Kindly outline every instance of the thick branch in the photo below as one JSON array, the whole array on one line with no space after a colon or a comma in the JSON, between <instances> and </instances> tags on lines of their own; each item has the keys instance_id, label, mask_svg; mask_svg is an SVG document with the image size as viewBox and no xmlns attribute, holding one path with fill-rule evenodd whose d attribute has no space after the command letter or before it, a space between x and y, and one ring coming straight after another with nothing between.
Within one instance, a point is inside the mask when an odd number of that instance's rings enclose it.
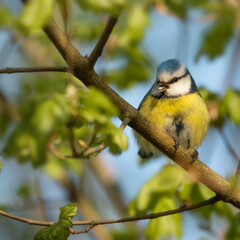
<instances>
[{"instance_id":1,"label":"thick branch","mask_svg":"<svg viewBox=\"0 0 240 240\"><path fill-rule=\"evenodd\" d=\"M102 54L104 47L105 46L107 41L109 38L110 34L111 34L114 27L117 22L117 19L119 18L111 16L108 20L106 25L95 47L89 57L89 63L90 67L93 67L98 59Z\"/></svg>"},{"instance_id":2,"label":"thick branch","mask_svg":"<svg viewBox=\"0 0 240 240\"><path fill-rule=\"evenodd\" d=\"M206 165L197 159L193 163L191 155L194 151L192 149L188 150L180 146L177 151L175 151L174 144L174 140L166 133L160 130L147 120L146 120L141 113L123 99L117 93L101 80L100 76L89 66L88 58L83 58L81 55L55 23L52 20L44 29L46 33L55 45L58 50L69 65L72 70L74 75L79 79L87 86L94 86L105 93L119 109L122 115L121 119L127 118L130 119L129 126L144 137L162 152L187 171L199 181L215 192L225 200L240 208L240 190L231 183L212 170Z\"/></svg>"},{"instance_id":3,"label":"thick branch","mask_svg":"<svg viewBox=\"0 0 240 240\"><path fill-rule=\"evenodd\" d=\"M0 74L5 74L3 73L9 74L14 73L18 73L35 72L67 72L68 70L68 68L66 67L37 67L21 68L14 68L6 67L8 68L4 68L0 69Z\"/></svg>"},{"instance_id":4,"label":"thick branch","mask_svg":"<svg viewBox=\"0 0 240 240\"><path fill-rule=\"evenodd\" d=\"M194 204L187 206L185 205L179 208L167 211L157 213L145 214L147 215L129 217L110 219L105 220L83 221L74 221L73 220L72 225L89 225L88 230L78 231L80 232L73 232L76 233L80 233L87 232L92 228L98 225L101 225L119 223L130 222L135 221L152 219L161 217L175 214L199 208L207 205L214 204L220 200L219 198L215 196L207 200ZM32 225L45 226L49 226L55 223L56 222L41 221L25 218L16 216L5 212L1 210L0 211L0 215L19 221Z\"/></svg>"}]
</instances>

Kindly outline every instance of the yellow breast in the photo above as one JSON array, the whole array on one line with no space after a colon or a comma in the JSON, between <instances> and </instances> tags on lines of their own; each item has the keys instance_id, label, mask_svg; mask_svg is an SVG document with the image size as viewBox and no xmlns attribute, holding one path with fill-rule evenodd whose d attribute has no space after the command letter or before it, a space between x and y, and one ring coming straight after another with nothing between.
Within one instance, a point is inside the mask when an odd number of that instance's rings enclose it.
<instances>
[{"instance_id":1,"label":"yellow breast","mask_svg":"<svg viewBox=\"0 0 240 240\"><path fill-rule=\"evenodd\" d=\"M168 128L171 121L173 121L176 116L180 116L183 123L186 131L182 137L189 138L188 140L189 142L188 147L197 148L201 143L207 132L210 118L207 108L202 98L196 93L192 93L187 95L175 98L154 99L150 94L145 100L139 110L146 118L159 128L164 131L169 132L167 128Z\"/></svg>"}]
</instances>

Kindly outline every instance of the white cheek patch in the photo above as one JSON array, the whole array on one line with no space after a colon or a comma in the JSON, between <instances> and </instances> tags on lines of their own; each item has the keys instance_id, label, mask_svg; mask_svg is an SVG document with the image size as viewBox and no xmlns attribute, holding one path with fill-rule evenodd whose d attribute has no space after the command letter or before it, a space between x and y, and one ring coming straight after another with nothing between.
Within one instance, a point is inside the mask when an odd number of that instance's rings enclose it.
<instances>
[{"instance_id":1,"label":"white cheek patch","mask_svg":"<svg viewBox=\"0 0 240 240\"><path fill-rule=\"evenodd\" d=\"M189 76L189 75L179 80L178 82L170 84L170 87L167 89L166 94L169 96L180 96L185 95L189 93L191 88L191 80Z\"/></svg>"}]
</instances>

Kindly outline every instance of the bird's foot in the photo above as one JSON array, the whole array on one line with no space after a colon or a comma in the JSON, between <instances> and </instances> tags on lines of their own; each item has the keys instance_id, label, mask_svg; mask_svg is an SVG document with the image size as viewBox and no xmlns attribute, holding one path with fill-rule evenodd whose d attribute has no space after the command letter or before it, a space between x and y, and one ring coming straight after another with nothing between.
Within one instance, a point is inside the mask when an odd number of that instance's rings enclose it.
<instances>
[{"instance_id":1,"label":"bird's foot","mask_svg":"<svg viewBox=\"0 0 240 240\"><path fill-rule=\"evenodd\" d=\"M192 159L191 163L193 163L197 158L199 154L197 150L195 148L194 151L191 155Z\"/></svg>"},{"instance_id":2,"label":"bird's foot","mask_svg":"<svg viewBox=\"0 0 240 240\"><path fill-rule=\"evenodd\" d=\"M176 153L176 151L177 151L179 147L179 143L174 139L174 145L173 145L175 149L174 153Z\"/></svg>"}]
</instances>

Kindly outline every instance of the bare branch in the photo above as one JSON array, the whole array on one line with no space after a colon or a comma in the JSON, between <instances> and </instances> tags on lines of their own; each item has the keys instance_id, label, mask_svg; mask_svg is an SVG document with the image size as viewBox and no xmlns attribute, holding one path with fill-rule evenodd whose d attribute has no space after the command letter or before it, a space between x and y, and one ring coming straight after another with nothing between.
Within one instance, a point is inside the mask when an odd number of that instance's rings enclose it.
<instances>
[{"instance_id":1,"label":"bare branch","mask_svg":"<svg viewBox=\"0 0 240 240\"><path fill-rule=\"evenodd\" d=\"M40 221L27 218L19 217L5 212L1 210L0 211L0 215L10 218L14 220L15 220L26 223L32 225L45 226L49 226L55 223L53 222Z\"/></svg>"},{"instance_id":2,"label":"bare branch","mask_svg":"<svg viewBox=\"0 0 240 240\"><path fill-rule=\"evenodd\" d=\"M214 204L221 200L216 196L207 200L194 204L187 206L185 205L179 208L172 210L157 213L145 214L147 215L129 217L110 219L104 220L82 221L74 221L73 220L72 225L89 225L85 230L79 231L74 231L76 232L71 231L71 233L83 233L87 232L96 226L101 225L120 223L136 221L143 220L153 219L161 217L175 214L199 208L207 205ZM0 211L0 215L19 221L27 223L32 225L45 226L49 226L55 223L55 222L40 221L21 217L16 216L5 212L1 210Z\"/></svg>"},{"instance_id":3,"label":"bare branch","mask_svg":"<svg viewBox=\"0 0 240 240\"><path fill-rule=\"evenodd\" d=\"M110 34L111 34L114 27L117 22L117 17L110 16L104 29L95 47L89 57L89 63L90 67L93 67L98 59L102 54L104 47L105 46L107 41L109 38Z\"/></svg>"},{"instance_id":4,"label":"bare branch","mask_svg":"<svg viewBox=\"0 0 240 240\"><path fill-rule=\"evenodd\" d=\"M6 67L8 68L4 68L0 69L0 74L7 74L18 73L35 72L68 72L68 68L66 67L35 67L19 68L14 68Z\"/></svg>"}]
</instances>

